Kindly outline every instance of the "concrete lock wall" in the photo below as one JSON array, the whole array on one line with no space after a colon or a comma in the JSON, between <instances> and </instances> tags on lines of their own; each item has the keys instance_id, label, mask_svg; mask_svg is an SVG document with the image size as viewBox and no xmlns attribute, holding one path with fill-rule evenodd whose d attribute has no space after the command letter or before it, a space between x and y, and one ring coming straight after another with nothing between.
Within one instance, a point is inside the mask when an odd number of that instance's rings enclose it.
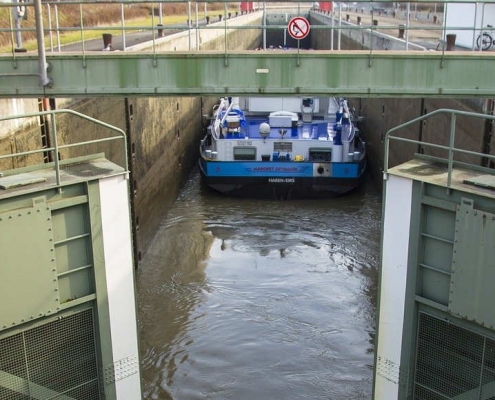
<instances>
[{"instance_id":1,"label":"concrete lock wall","mask_svg":"<svg viewBox=\"0 0 495 400\"><path fill-rule=\"evenodd\" d=\"M360 50L372 48L378 50L406 50L406 42L402 39L375 31L372 34L370 29L349 29L358 25L341 19L341 49L350 50ZM311 42L312 48L322 50L331 50L331 29L314 29L312 32ZM321 25L330 26L332 18L330 15L318 14L311 13L310 20L311 25ZM425 47L409 42L408 45L408 50L413 50L424 51ZM333 34L334 38L333 47L335 51L337 48L338 30L334 29ZM339 23L338 19L334 18L334 27L337 28Z\"/></svg>"},{"instance_id":2,"label":"concrete lock wall","mask_svg":"<svg viewBox=\"0 0 495 400\"><path fill-rule=\"evenodd\" d=\"M352 104L364 118L361 126L367 145L371 173L375 182L380 185L382 184L384 137L388 130L424 114L443 108L474 112L484 112L486 102L482 99L434 99L430 98L402 99L385 98L381 99L349 99ZM422 138L425 142L448 145L450 132L450 118L442 115L408 127L393 135L418 140ZM484 120L464 117L457 117L455 147L480 152L485 145L486 126ZM414 153L418 151L418 146L399 142L393 142L390 147L389 166L394 166L409 160ZM446 157L446 153L440 150L423 148L424 154ZM458 161L471 162L479 165L481 161L463 156L455 156Z\"/></svg>"},{"instance_id":3,"label":"concrete lock wall","mask_svg":"<svg viewBox=\"0 0 495 400\"><path fill-rule=\"evenodd\" d=\"M212 23L208 25L208 29L196 29L192 27L188 30L160 38L155 39L155 45L156 51L173 51L196 50L225 50L225 34L227 34L227 50L239 50L256 48L259 43L261 35L259 28L235 30L229 27L236 26L240 26L261 25L262 12L255 12L233 18ZM149 41L126 48L131 51L148 50L152 48Z\"/></svg>"}]
</instances>

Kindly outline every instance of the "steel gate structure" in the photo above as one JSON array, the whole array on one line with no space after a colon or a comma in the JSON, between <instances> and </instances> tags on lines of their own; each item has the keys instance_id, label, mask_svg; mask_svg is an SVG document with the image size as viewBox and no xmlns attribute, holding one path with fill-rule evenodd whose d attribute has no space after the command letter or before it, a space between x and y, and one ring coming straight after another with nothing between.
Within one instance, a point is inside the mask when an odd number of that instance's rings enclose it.
<instances>
[{"instance_id":1,"label":"steel gate structure","mask_svg":"<svg viewBox=\"0 0 495 400\"><path fill-rule=\"evenodd\" d=\"M378 324L374 389L375 399L459 400L495 399L495 315L493 283L495 279L495 174L493 169L480 167L483 157L494 160L495 156L455 147L455 123L463 118L483 118L494 121L494 116L450 110L438 110L388 131L385 142L385 161L388 157L390 143L394 141L409 143L417 151L419 145L422 151L405 163L389 169L387 160L384 168L384 194L381 263L379 287ZM400 135L400 128L444 114L451 117L450 141L448 145L421 142Z\"/></svg>"}]
</instances>

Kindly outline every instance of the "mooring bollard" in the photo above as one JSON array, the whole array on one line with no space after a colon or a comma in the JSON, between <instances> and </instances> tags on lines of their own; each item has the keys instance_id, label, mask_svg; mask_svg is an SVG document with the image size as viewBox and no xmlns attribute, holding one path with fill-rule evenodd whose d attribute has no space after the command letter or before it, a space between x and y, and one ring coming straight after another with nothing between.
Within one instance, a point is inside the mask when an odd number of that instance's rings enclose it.
<instances>
[{"instance_id":1,"label":"mooring bollard","mask_svg":"<svg viewBox=\"0 0 495 400\"><path fill-rule=\"evenodd\" d=\"M163 25L161 24L157 24L158 32L158 37L163 37L164 35Z\"/></svg>"},{"instance_id":2,"label":"mooring bollard","mask_svg":"<svg viewBox=\"0 0 495 400\"><path fill-rule=\"evenodd\" d=\"M451 51L455 50L455 48L456 34L447 34L446 37L446 49L447 51Z\"/></svg>"},{"instance_id":3,"label":"mooring bollard","mask_svg":"<svg viewBox=\"0 0 495 400\"><path fill-rule=\"evenodd\" d=\"M361 16L358 16L357 19L357 24L360 25L361 25Z\"/></svg>"},{"instance_id":4,"label":"mooring bollard","mask_svg":"<svg viewBox=\"0 0 495 400\"><path fill-rule=\"evenodd\" d=\"M112 34L108 33L103 33L102 36L104 45L103 50L108 51L108 50L112 50Z\"/></svg>"},{"instance_id":5,"label":"mooring bollard","mask_svg":"<svg viewBox=\"0 0 495 400\"><path fill-rule=\"evenodd\" d=\"M399 25L399 31L398 38L404 38L405 26L406 25Z\"/></svg>"}]
</instances>

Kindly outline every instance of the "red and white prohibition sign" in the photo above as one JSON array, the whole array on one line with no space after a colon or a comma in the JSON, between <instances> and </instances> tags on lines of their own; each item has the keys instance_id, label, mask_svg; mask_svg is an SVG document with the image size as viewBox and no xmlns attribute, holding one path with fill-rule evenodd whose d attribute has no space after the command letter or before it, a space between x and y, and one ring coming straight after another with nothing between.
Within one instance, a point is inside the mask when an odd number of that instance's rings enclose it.
<instances>
[{"instance_id":1,"label":"red and white prohibition sign","mask_svg":"<svg viewBox=\"0 0 495 400\"><path fill-rule=\"evenodd\" d=\"M293 17L288 24L288 31L291 37L298 40L303 39L309 34L310 29L310 25L307 19L303 17Z\"/></svg>"}]
</instances>

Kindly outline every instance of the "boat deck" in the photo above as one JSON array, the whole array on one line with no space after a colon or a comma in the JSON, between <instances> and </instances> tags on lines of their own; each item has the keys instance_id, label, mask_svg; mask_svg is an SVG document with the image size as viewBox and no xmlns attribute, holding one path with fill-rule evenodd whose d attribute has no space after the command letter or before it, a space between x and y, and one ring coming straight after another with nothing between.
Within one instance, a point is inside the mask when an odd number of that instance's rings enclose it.
<instances>
[{"instance_id":1,"label":"boat deck","mask_svg":"<svg viewBox=\"0 0 495 400\"><path fill-rule=\"evenodd\" d=\"M299 123L298 126L285 128L271 128L270 133L267 139L313 140L328 140L328 124L333 122L329 120L315 120L310 123ZM263 139L259 132L259 125L264 122L268 121L266 117L246 117L246 125L240 128L240 132L230 132L223 138L228 139ZM282 130L285 131L282 137L281 132Z\"/></svg>"}]
</instances>

